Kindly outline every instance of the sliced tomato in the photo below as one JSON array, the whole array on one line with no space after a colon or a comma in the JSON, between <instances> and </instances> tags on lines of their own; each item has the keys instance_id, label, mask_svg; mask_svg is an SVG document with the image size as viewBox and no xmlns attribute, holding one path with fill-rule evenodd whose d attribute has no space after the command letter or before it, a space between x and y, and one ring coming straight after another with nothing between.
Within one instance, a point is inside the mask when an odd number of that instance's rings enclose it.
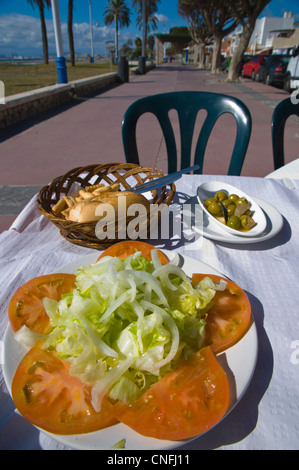
<instances>
[{"instance_id":1,"label":"sliced tomato","mask_svg":"<svg viewBox=\"0 0 299 470\"><path fill-rule=\"evenodd\" d=\"M56 273L37 277L27 282L17 290L11 299L8 308L9 319L13 331L17 331L24 325L38 333L46 334L50 332L52 328L47 314L44 308L43 301L44 296L59 301L62 295L72 292L75 287L75 275L63 273Z\"/></svg>"},{"instance_id":2,"label":"sliced tomato","mask_svg":"<svg viewBox=\"0 0 299 470\"><path fill-rule=\"evenodd\" d=\"M208 430L220 421L227 411L229 403L229 385L225 372L217 361L210 347L205 347L195 354L187 361L183 361L176 370L169 373L156 383L139 399L131 406L124 407L116 414L119 420L141 434L145 436L169 440L180 440L196 436Z\"/></svg>"},{"instance_id":3,"label":"sliced tomato","mask_svg":"<svg viewBox=\"0 0 299 470\"><path fill-rule=\"evenodd\" d=\"M102 403L101 411L97 414L91 404L91 387L84 384L77 378L69 375L69 364L56 356L54 352L45 351L41 347L42 343L39 341L26 355L20 363L15 374L12 385L12 396L17 409L27 420L36 426L49 432L57 434L76 434L87 433L107 427L117 422L113 410L113 405L106 396Z\"/></svg>"},{"instance_id":4,"label":"sliced tomato","mask_svg":"<svg viewBox=\"0 0 299 470\"><path fill-rule=\"evenodd\" d=\"M238 342L248 329L252 321L251 314L251 306L247 295L241 287L229 280L225 279L227 286L224 291L217 291L211 303L211 307L208 311L206 330L206 344L210 345L215 354L223 351ZM195 273L192 277L192 282L195 287L204 277L208 276L215 282L219 282L222 277L215 275Z\"/></svg>"},{"instance_id":5,"label":"sliced tomato","mask_svg":"<svg viewBox=\"0 0 299 470\"><path fill-rule=\"evenodd\" d=\"M98 259L103 258L101 257L108 256L117 257L123 259L133 254L137 251L141 251L142 255L151 262L151 251L157 248L148 243L140 241L129 240L125 240L112 245L103 252ZM158 255L160 260L163 265L168 263L168 258L158 249Z\"/></svg>"}]
</instances>

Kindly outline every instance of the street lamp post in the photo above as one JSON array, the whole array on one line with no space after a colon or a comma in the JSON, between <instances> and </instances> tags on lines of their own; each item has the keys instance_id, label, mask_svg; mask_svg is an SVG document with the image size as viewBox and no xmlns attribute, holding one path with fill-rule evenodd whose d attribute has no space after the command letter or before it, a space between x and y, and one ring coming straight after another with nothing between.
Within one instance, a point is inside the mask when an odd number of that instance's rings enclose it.
<instances>
[{"instance_id":1,"label":"street lamp post","mask_svg":"<svg viewBox=\"0 0 299 470\"><path fill-rule=\"evenodd\" d=\"M61 27L59 9L58 0L51 0L53 19L55 38L57 56L56 61L57 65L58 79L59 83L68 83L66 63L63 51L63 47Z\"/></svg>"},{"instance_id":2,"label":"street lamp post","mask_svg":"<svg viewBox=\"0 0 299 470\"><path fill-rule=\"evenodd\" d=\"M145 58L146 52L146 4L146 0L142 0L141 2L142 16L142 53L140 58L139 56L139 73L141 74L145 74L146 72L146 56Z\"/></svg>"},{"instance_id":3,"label":"street lamp post","mask_svg":"<svg viewBox=\"0 0 299 470\"><path fill-rule=\"evenodd\" d=\"M91 40L91 57L90 62L93 63L94 63L94 53L93 36L93 30L92 19L91 4L91 0L87 0L89 1L89 8L90 22Z\"/></svg>"}]
</instances>

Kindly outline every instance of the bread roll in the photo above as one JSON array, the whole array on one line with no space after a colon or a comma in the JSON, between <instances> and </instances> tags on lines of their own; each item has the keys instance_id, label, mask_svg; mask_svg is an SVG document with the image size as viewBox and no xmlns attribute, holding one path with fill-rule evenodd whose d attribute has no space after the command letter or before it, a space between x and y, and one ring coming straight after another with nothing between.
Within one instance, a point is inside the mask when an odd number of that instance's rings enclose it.
<instances>
[{"instance_id":1,"label":"bread roll","mask_svg":"<svg viewBox=\"0 0 299 470\"><path fill-rule=\"evenodd\" d=\"M115 192L105 193L96 200L89 201L87 200L78 202L73 206L70 209L68 220L81 223L88 222L94 222L99 220L105 215L96 215L96 210L100 204L109 204L114 208L115 220L125 218L129 207L133 204L138 204L143 205L148 213L150 209L150 203L142 194L123 191L125 192ZM125 197L126 198L121 200L119 205L119 197ZM120 208L121 213L118 212Z\"/></svg>"}]
</instances>

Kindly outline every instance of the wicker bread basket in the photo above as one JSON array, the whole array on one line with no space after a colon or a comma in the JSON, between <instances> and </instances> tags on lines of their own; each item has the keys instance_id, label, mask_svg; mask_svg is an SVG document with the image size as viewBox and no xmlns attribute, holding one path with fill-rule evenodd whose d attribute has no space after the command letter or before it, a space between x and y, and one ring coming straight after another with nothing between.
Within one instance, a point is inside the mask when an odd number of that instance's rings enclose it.
<instances>
[{"instance_id":1,"label":"wicker bread basket","mask_svg":"<svg viewBox=\"0 0 299 470\"><path fill-rule=\"evenodd\" d=\"M123 232L120 238L117 226L115 232L115 238L99 239L96 235L96 222L91 222L79 223L68 220L62 215L57 215L52 209L60 199L74 192L74 188L84 188L101 183L106 185L110 185L116 182L120 184L120 191L129 190L133 187L163 176L161 171L154 169L141 167L135 164L123 163L125 164L111 163L102 165L91 165L83 167L79 167L71 170L64 175L56 178L48 185L42 188L39 193L37 203L40 213L47 217L55 226L59 228L61 234L66 240L75 244L95 249L104 249L116 242L124 239ZM153 190L151 203L158 205L163 204L169 206L174 198L175 192L175 186L173 183L158 190ZM145 222L147 225L147 233L149 233L149 216Z\"/></svg>"}]
</instances>

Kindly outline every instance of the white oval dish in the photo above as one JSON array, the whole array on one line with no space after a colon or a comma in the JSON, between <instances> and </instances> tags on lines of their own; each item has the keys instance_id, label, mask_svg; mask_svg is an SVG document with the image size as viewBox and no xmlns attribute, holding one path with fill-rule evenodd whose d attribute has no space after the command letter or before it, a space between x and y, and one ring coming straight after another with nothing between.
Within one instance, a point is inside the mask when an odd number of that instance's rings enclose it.
<instances>
[{"instance_id":1,"label":"white oval dish","mask_svg":"<svg viewBox=\"0 0 299 470\"><path fill-rule=\"evenodd\" d=\"M125 437L125 450L162 450L175 449L197 438L196 437L180 441L172 441L146 437L141 435L122 423L119 423L104 429L84 434L62 435L52 434L38 428L45 435L70 448L80 450L113 450L113 446ZM230 379L231 393L231 401L230 406L223 420L242 398L253 377L258 356L258 337L256 324L253 316L252 323L244 336L234 345L216 356ZM3 343L3 375L8 389L11 394L11 386L15 372L26 351L16 340L10 326L7 326ZM183 263L182 267L187 275L191 277L193 273L215 274L226 277L214 268L200 261L185 255L180 255ZM75 274L78 268L96 262L99 254L90 253L54 271ZM175 255L174 251L162 250L171 261Z\"/></svg>"},{"instance_id":2,"label":"white oval dish","mask_svg":"<svg viewBox=\"0 0 299 470\"><path fill-rule=\"evenodd\" d=\"M241 190L229 184L221 182L214 181L210 181L204 183L197 188L197 197L200 204L207 216L215 221L219 227L219 229L224 230L232 234L237 236L248 237L254 237L261 234L265 231L267 225L267 221L264 213L260 206L251 197ZM253 214L253 218L256 224L253 228L248 231L242 231L233 229L224 224L218 220L212 215L208 211L204 204L206 199L213 198L216 192L220 191L222 190L229 194L236 194L240 197L245 197L250 203Z\"/></svg>"}]
</instances>

